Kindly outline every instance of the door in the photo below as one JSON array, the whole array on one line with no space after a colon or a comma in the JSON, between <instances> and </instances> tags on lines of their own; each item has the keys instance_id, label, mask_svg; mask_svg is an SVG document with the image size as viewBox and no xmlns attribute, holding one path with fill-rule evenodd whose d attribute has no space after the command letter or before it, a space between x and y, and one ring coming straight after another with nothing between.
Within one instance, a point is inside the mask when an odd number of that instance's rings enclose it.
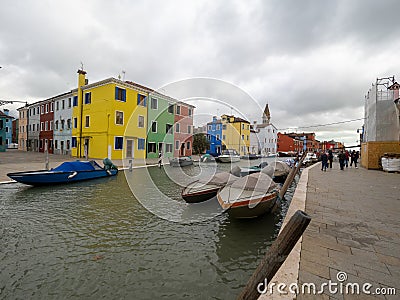
<instances>
[{"instance_id":1,"label":"door","mask_svg":"<svg viewBox=\"0 0 400 300\"><path fill-rule=\"evenodd\" d=\"M127 139L126 142L126 158L130 159L133 158L134 158L134 141L131 139Z\"/></svg>"},{"instance_id":2,"label":"door","mask_svg":"<svg viewBox=\"0 0 400 300\"><path fill-rule=\"evenodd\" d=\"M161 142L159 143L158 144L158 152L162 154L163 154L163 143Z\"/></svg>"},{"instance_id":3,"label":"door","mask_svg":"<svg viewBox=\"0 0 400 300\"><path fill-rule=\"evenodd\" d=\"M86 159L89 158L89 138L85 138L84 143L84 155Z\"/></svg>"},{"instance_id":4,"label":"door","mask_svg":"<svg viewBox=\"0 0 400 300\"><path fill-rule=\"evenodd\" d=\"M184 141L181 145L180 152L180 156L184 156L185 155L184 151L185 153L185 144Z\"/></svg>"},{"instance_id":5,"label":"door","mask_svg":"<svg viewBox=\"0 0 400 300\"><path fill-rule=\"evenodd\" d=\"M60 141L61 150L61 154L64 154L64 141Z\"/></svg>"}]
</instances>

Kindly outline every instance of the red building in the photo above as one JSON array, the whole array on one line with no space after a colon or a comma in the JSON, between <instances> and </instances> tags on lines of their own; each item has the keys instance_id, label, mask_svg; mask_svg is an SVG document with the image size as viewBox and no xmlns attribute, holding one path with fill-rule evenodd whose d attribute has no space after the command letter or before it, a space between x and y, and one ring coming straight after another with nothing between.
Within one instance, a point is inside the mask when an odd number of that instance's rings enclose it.
<instances>
[{"instance_id":1,"label":"red building","mask_svg":"<svg viewBox=\"0 0 400 300\"><path fill-rule=\"evenodd\" d=\"M175 127L174 140L174 157L187 156L192 156L193 134L193 118L194 106L182 102L178 102L175 106L175 110L174 123Z\"/></svg>"},{"instance_id":2,"label":"red building","mask_svg":"<svg viewBox=\"0 0 400 300\"><path fill-rule=\"evenodd\" d=\"M278 132L277 151L280 152L299 152L303 151L303 142L300 138L293 137L288 134Z\"/></svg>"},{"instance_id":3,"label":"red building","mask_svg":"<svg viewBox=\"0 0 400 300\"><path fill-rule=\"evenodd\" d=\"M53 153L53 133L54 111L54 101L50 100L44 101L40 106L40 121L39 144L39 152L44 152L47 148L49 153Z\"/></svg>"}]
</instances>

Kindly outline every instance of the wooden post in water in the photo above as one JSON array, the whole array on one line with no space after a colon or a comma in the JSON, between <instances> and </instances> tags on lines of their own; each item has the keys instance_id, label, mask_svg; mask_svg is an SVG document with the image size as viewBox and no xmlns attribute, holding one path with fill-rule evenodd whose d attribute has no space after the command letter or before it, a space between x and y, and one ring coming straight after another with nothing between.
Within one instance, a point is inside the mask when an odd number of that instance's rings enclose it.
<instances>
[{"instance_id":1,"label":"wooden post in water","mask_svg":"<svg viewBox=\"0 0 400 300\"><path fill-rule=\"evenodd\" d=\"M243 290L237 299L240 300L254 300L259 298L260 294L259 290L260 284L266 289L265 284L270 282L293 248L307 227L311 220L311 217L304 212L299 210L297 210L283 229L277 238L273 243L265 255Z\"/></svg>"},{"instance_id":2,"label":"wooden post in water","mask_svg":"<svg viewBox=\"0 0 400 300\"><path fill-rule=\"evenodd\" d=\"M302 156L298 162L298 165L293 167L290 172L283 185L279 193L279 197L282 199L284 196L287 190L288 189L299 170L305 157L306 157L307 152L304 152Z\"/></svg>"}]
</instances>

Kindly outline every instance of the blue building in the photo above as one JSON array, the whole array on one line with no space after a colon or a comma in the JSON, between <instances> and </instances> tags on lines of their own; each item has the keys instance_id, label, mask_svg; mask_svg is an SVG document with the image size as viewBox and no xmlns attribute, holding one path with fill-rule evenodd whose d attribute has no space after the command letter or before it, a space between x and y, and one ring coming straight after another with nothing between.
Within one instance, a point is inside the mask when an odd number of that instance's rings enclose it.
<instances>
[{"instance_id":1,"label":"blue building","mask_svg":"<svg viewBox=\"0 0 400 300\"><path fill-rule=\"evenodd\" d=\"M212 122L207 123L207 139L209 142L209 148L206 153L216 156L221 154L222 148L222 125L221 120L214 116Z\"/></svg>"},{"instance_id":2,"label":"blue building","mask_svg":"<svg viewBox=\"0 0 400 300\"><path fill-rule=\"evenodd\" d=\"M8 116L1 111L0 112L0 152L5 152L7 147L6 146L6 121L8 118Z\"/></svg>"},{"instance_id":3,"label":"blue building","mask_svg":"<svg viewBox=\"0 0 400 300\"><path fill-rule=\"evenodd\" d=\"M3 111L6 116L7 116L5 122L5 145L7 149L10 143L11 145L12 141L12 121L15 118L9 115L9 111L8 109L4 109Z\"/></svg>"}]
</instances>

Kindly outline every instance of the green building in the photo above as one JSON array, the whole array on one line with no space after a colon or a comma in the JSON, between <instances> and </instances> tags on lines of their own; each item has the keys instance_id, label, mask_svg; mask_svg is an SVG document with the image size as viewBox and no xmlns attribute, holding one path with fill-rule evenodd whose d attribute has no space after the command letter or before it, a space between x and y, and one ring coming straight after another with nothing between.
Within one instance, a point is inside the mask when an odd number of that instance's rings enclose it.
<instances>
[{"instance_id":1,"label":"green building","mask_svg":"<svg viewBox=\"0 0 400 300\"><path fill-rule=\"evenodd\" d=\"M174 119L174 105L176 101L168 96L162 95L156 92L149 93L149 98L147 114L148 125L146 158L158 158L161 151L163 158L173 157L174 129L173 131Z\"/></svg>"}]
</instances>

